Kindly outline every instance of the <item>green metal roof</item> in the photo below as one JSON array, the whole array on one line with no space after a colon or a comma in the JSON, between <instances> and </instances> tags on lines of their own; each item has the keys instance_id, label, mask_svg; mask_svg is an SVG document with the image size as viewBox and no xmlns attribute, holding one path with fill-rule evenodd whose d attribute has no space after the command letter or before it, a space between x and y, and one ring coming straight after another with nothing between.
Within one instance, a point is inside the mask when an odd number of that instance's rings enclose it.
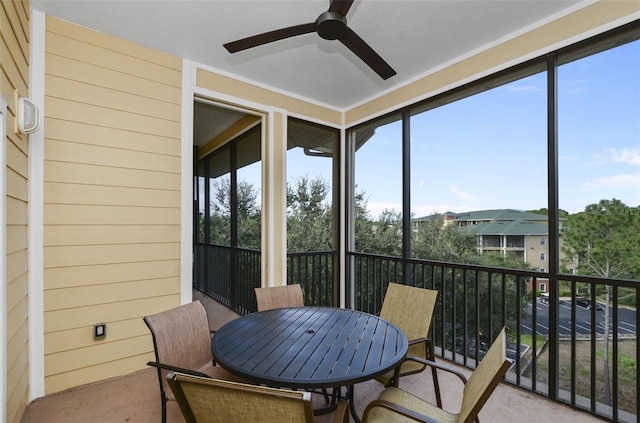
<instances>
[{"instance_id":1,"label":"green metal roof","mask_svg":"<svg viewBox=\"0 0 640 423\"><path fill-rule=\"evenodd\" d=\"M513 221L503 221L485 222L477 224L457 227L457 230L478 235L511 235L534 236L543 236L548 235L548 225L546 223L538 223L522 220L515 220Z\"/></svg>"},{"instance_id":2,"label":"green metal roof","mask_svg":"<svg viewBox=\"0 0 640 423\"><path fill-rule=\"evenodd\" d=\"M446 217L454 217L454 221L458 222L473 221L512 221L517 220L540 221L547 222L548 216L541 214L512 209L487 209L489 210L484 210L456 213L448 211L449 212L434 214L412 219L415 221L428 221L436 219L442 220Z\"/></svg>"},{"instance_id":3,"label":"green metal roof","mask_svg":"<svg viewBox=\"0 0 640 423\"><path fill-rule=\"evenodd\" d=\"M503 221L525 220L532 221L547 221L549 216L512 209L494 209L492 210L484 210L459 213L455 213L455 221L476 221L480 220Z\"/></svg>"}]
</instances>

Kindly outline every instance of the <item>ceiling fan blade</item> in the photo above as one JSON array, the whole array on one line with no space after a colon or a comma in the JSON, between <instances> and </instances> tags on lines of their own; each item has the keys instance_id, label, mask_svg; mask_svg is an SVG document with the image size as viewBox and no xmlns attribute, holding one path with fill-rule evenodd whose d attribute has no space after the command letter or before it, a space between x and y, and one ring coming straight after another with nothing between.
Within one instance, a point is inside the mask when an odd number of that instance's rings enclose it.
<instances>
[{"instance_id":1,"label":"ceiling fan blade","mask_svg":"<svg viewBox=\"0 0 640 423\"><path fill-rule=\"evenodd\" d=\"M347 32L345 36L339 39L342 43L361 59L383 79L385 80L395 75L396 71L380 56L361 38L351 29L347 27Z\"/></svg>"},{"instance_id":2,"label":"ceiling fan blade","mask_svg":"<svg viewBox=\"0 0 640 423\"><path fill-rule=\"evenodd\" d=\"M288 27L264 33L227 43L223 45L230 53L234 53L269 43L292 37L309 33L316 31L316 22Z\"/></svg>"},{"instance_id":3,"label":"ceiling fan blade","mask_svg":"<svg viewBox=\"0 0 640 423\"><path fill-rule=\"evenodd\" d=\"M331 12L336 12L345 17L354 2L354 0L332 0L328 11Z\"/></svg>"}]
</instances>

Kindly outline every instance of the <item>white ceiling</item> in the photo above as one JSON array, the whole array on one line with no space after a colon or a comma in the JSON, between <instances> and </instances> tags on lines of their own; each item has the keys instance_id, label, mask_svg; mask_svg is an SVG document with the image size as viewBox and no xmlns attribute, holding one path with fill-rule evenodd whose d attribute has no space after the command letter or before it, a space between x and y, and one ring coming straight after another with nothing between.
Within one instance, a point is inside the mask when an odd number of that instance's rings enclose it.
<instances>
[{"instance_id":1,"label":"white ceiling","mask_svg":"<svg viewBox=\"0 0 640 423\"><path fill-rule=\"evenodd\" d=\"M398 72L385 82L340 42L324 40L314 33L272 43L234 54L229 53L222 47L223 43L281 28L315 21L316 17L328 9L329 0L219 0L127 1L105 0L31 0L33 7L54 16L199 63L253 82L339 109L344 109L379 95L442 66L567 13L590 0L356 0L347 15L348 25Z\"/></svg>"}]
</instances>

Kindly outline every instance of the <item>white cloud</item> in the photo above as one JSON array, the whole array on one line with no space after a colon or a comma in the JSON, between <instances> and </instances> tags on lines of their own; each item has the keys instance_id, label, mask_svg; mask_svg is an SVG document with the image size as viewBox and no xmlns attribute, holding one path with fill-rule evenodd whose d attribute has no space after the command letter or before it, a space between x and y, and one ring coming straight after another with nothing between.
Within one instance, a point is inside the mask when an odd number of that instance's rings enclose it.
<instances>
[{"instance_id":1,"label":"white cloud","mask_svg":"<svg viewBox=\"0 0 640 423\"><path fill-rule=\"evenodd\" d=\"M633 149L625 147L622 151L618 151L618 149L614 148L608 149L594 155L594 158L599 161L628 164L635 166L640 166L640 148Z\"/></svg>"},{"instance_id":2,"label":"white cloud","mask_svg":"<svg viewBox=\"0 0 640 423\"><path fill-rule=\"evenodd\" d=\"M474 201L478 201L477 197L470 193L463 191L460 189L455 185L450 185L449 188L452 193L458 197L463 199L465 200Z\"/></svg>"},{"instance_id":3,"label":"white cloud","mask_svg":"<svg viewBox=\"0 0 640 423\"><path fill-rule=\"evenodd\" d=\"M583 185L588 188L640 188L640 172L635 174L621 174L604 177L595 179L595 180L587 182Z\"/></svg>"}]
</instances>

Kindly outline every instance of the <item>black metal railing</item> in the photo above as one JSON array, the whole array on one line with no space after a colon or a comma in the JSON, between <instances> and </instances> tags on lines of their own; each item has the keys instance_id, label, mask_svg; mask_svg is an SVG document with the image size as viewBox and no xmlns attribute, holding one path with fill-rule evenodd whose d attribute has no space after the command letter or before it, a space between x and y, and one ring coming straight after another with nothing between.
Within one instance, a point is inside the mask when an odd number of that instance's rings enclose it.
<instances>
[{"instance_id":1,"label":"black metal railing","mask_svg":"<svg viewBox=\"0 0 640 423\"><path fill-rule=\"evenodd\" d=\"M194 288L204 293L241 314L245 314L256 311L256 307L254 288L261 286L261 266L260 251L250 249L200 243L194 246ZM303 289L305 305L332 306L338 304L336 283L334 281L336 260L335 259L336 252L321 252L289 253L287 259L287 284L300 284Z\"/></svg>"},{"instance_id":2,"label":"black metal railing","mask_svg":"<svg viewBox=\"0 0 640 423\"><path fill-rule=\"evenodd\" d=\"M322 306L334 306L339 304L337 296L337 285L334 281L335 269L335 260L336 252L318 252L288 253L287 258L287 284L300 284L303 290L304 296L304 303L307 305Z\"/></svg>"},{"instance_id":3,"label":"black metal railing","mask_svg":"<svg viewBox=\"0 0 640 423\"><path fill-rule=\"evenodd\" d=\"M396 282L439 291L431 335L439 356L474 369L503 325L510 328L508 352L514 363L506 378L510 383L613 421L637 421L637 405L640 352L637 343L637 329L640 323L636 308L640 295L639 281L605 279L564 275L549 281L550 275L544 273L422 260L408 260L370 254L349 253L348 274L355 285L353 303L356 309L376 314L380 311L388 283ZM609 346L609 390L605 390L604 327L607 323L610 327ZM539 278L550 286L557 283L559 295L555 299L536 291ZM548 324L553 304L557 309L557 327ZM607 307L602 292L608 290L611 299L608 306L609 320L606 320ZM557 392L549 392L549 380L557 380Z\"/></svg>"},{"instance_id":4,"label":"black metal railing","mask_svg":"<svg viewBox=\"0 0 640 423\"><path fill-rule=\"evenodd\" d=\"M506 378L509 383L613 421L637 421L637 406L640 352L637 343L637 331L640 321L636 308L640 297L640 285L638 281L596 278L573 275L551 275L540 272L401 258L349 252L347 263L347 294L346 303L361 311L379 314L389 281L439 291L431 335L438 355L472 369L476 367L494 338L503 326L509 327L509 355L514 363ZM260 251L200 244L195 248L194 287L243 314L256 310L253 288L260 286ZM333 306L337 304L336 252L290 253L287 258L287 284L300 283L305 293L305 304ZM604 388L606 380L604 338L606 324L610 330L607 354L609 389ZM539 281L551 290L549 294L538 292ZM610 298L607 316L606 290Z\"/></svg>"},{"instance_id":5,"label":"black metal railing","mask_svg":"<svg viewBox=\"0 0 640 423\"><path fill-rule=\"evenodd\" d=\"M216 300L241 314L245 314L256 311L256 307L254 288L261 286L261 252L257 250L201 243L194 246L194 288L208 295Z\"/></svg>"}]
</instances>

